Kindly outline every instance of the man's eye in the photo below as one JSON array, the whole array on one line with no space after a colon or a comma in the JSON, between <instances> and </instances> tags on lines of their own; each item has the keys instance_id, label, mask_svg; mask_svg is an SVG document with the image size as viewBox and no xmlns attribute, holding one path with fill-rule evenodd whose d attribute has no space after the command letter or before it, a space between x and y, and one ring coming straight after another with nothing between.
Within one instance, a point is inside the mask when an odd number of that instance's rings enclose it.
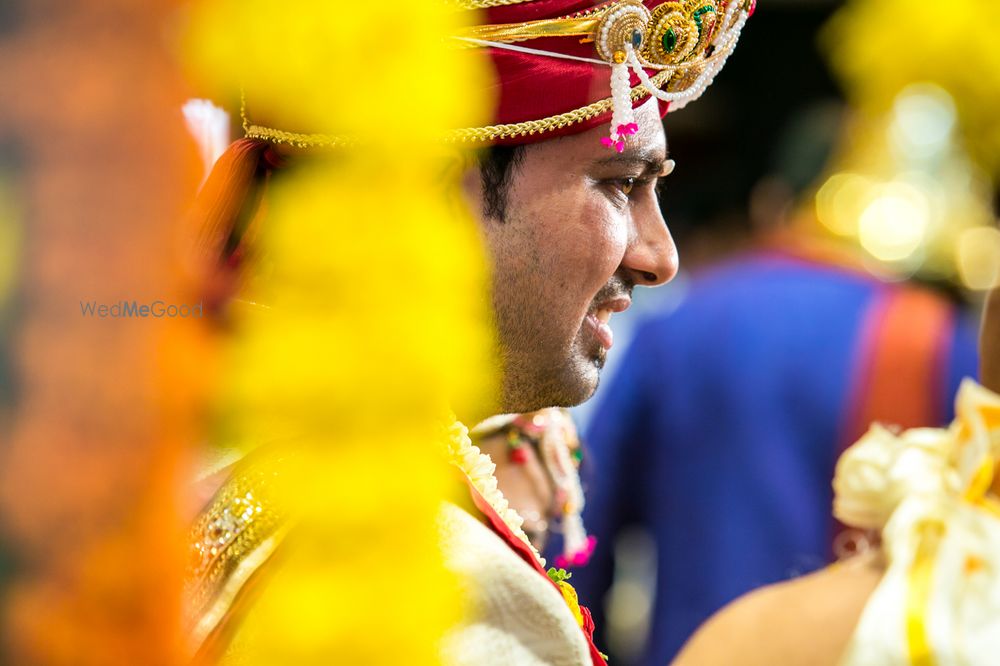
<instances>
[{"instance_id":1,"label":"man's eye","mask_svg":"<svg viewBox=\"0 0 1000 666\"><path fill-rule=\"evenodd\" d=\"M614 178L604 181L605 185L610 187L614 191L620 192L626 199L618 202L623 205L638 188L654 184L652 179L640 177L623 177L621 178Z\"/></svg>"},{"instance_id":2,"label":"man's eye","mask_svg":"<svg viewBox=\"0 0 1000 666\"><path fill-rule=\"evenodd\" d=\"M630 195L636 184L636 178L625 178L620 180L617 184L619 188L626 196Z\"/></svg>"}]
</instances>

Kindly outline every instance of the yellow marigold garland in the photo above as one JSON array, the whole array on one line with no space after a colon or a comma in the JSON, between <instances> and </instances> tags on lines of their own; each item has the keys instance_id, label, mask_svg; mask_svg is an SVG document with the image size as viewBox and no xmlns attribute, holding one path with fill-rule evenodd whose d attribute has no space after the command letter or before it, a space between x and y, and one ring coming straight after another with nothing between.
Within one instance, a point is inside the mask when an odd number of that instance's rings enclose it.
<instances>
[{"instance_id":1,"label":"yellow marigold garland","mask_svg":"<svg viewBox=\"0 0 1000 666\"><path fill-rule=\"evenodd\" d=\"M437 664L437 640L457 616L457 595L437 549L435 516L454 479L435 444L453 398L481 404L492 392L483 254L475 228L443 195L454 156L440 154L428 140L449 127L478 123L482 102L468 99L469 78L481 73L451 59L445 39L456 16L431 3L404 5L206 0L196 7L187 47L194 68L230 100L237 96L233 82L241 80L254 113L283 126L321 128L358 137L361 147L320 157L279 175L270 186L253 285L244 297L268 307L247 309L240 318L223 398L226 430L244 446L289 436L303 453L279 482L278 494L301 519L301 527L236 637L231 655L248 664Z\"/></svg>"}]
</instances>

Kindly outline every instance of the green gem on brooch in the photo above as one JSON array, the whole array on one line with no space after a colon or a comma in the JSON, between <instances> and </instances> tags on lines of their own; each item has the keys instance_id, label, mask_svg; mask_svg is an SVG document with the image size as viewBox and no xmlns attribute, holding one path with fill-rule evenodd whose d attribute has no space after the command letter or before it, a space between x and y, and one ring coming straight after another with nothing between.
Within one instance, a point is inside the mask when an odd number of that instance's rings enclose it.
<instances>
[{"instance_id":1,"label":"green gem on brooch","mask_svg":"<svg viewBox=\"0 0 1000 666\"><path fill-rule=\"evenodd\" d=\"M706 6L701 7L694 12L692 16L700 32L702 28L702 15L708 13L715 13L715 8L711 6L706 5Z\"/></svg>"},{"instance_id":2,"label":"green gem on brooch","mask_svg":"<svg viewBox=\"0 0 1000 666\"><path fill-rule=\"evenodd\" d=\"M713 18L716 14L714 7L705 5L694 12L693 17L697 27L699 35L699 40L703 35L704 31L703 16L706 14L711 14Z\"/></svg>"},{"instance_id":3,"label":"green gem on brooch","mask_svg":"<svg viewBox=\"0 0 1000 666\"><path fill-rule=\"evenodd\" d=\"M662 40L663 51L670 54L676 46L677 42L677 37L673 28L669 28L663 35Z\"/></svg>"}]
</instances>

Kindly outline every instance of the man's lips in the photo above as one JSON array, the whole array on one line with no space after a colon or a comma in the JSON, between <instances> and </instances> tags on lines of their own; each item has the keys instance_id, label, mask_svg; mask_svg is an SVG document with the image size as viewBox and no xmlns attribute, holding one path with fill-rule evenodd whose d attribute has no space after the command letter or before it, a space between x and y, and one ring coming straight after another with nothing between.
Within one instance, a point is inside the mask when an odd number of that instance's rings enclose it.
<instances>
[{"instance_id":1,"label":"man's lips","mask_svg":"<svg viewBox=\"0 0 1000 666\"><path fill-rule=\"evenodd\" d=\"M585 317L584 324L595 336L606 352L613 346L613 332L608 323L612 313L625 311L630 305L631 301L628 297L618 297L601 303Z\"/></svg>"}]
</instances>

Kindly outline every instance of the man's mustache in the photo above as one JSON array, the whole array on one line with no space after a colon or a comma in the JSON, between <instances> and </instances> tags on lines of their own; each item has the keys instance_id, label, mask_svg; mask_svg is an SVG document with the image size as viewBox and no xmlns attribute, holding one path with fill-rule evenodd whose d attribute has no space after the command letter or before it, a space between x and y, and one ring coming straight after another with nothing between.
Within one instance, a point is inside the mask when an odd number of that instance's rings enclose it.
<instances>
[{"instance_id":1,"label":"man's mustache","mask_svg":"<svg viewBox=\"0 0 1000 666\"><path fill-rule=\"evenodd\" d=\"M635 283L619 275L614 275L598 292L592 301L591 309L595 309L600 304L622 297L631 298L631 294L634 288Z\"/></svg>"}]
</instances>

